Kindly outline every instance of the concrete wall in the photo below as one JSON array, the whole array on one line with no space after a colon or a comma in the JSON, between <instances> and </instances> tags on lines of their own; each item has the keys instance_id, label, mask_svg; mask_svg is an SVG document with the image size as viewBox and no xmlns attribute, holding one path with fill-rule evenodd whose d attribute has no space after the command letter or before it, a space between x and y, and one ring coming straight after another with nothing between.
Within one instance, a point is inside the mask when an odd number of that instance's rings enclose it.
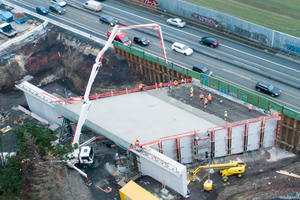
<instances>
[{"instance_id":1,"label":"concrete wall","mask_svg":"<svg viewBox=\"0 0 300 200\"><path fill-rule=\"evenodd\" d=\"M137 159L139 164L139 169L143 175L148 175L160 182L166 184L166 186L171 188L179 193L184 196L188 195L187 194L187 178L186 167L179 163L151 148L146 148L148 149L140 152L133 150L132 151L137 155Z\"/></svg>"},{"instance_id":2,"label":"concrete wall","mask_svg":"<svg viewBox=\"0 0 300 200\"><path fill-rule=\"evenodd\" d=\"M204 21L210 25L210 18L215 20L219 22L223 27L223 28L227 30L248 38L252 39L264 44L283 51L291 53L295 55L300 56L300 38L289 35L276 31L248 22L216 11L205 8L179 0L156 0L160 3L160 7L163 9L177 14L189 18L194 18L193 15L195 13L202 16Z\"/></svg>"}]
</instances>

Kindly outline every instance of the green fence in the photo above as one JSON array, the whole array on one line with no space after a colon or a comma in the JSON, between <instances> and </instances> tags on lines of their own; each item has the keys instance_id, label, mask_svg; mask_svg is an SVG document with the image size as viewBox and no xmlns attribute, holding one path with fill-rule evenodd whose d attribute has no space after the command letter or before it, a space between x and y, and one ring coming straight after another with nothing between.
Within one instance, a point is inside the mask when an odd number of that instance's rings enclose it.
<instances>
[{"instance_id":1,"label":"green fence","mask_svg":"<svg viewBox=\"0 0 300 200\"><path fill-rule=\"evenodd\" d=\"M208 76L204 74L201 74L185 67L179 65L175 63L169 63L169 66L165 63L164 59L156 57L156 56L148 54L133 47L129 47L115 41L113 43L114 47L115 47L155 63L158 63L163 66L167 67L190 77L200 80L201 84L212 88L217 90L223 93L234 97L266 110L275 110L278 112L300 121L300 113L276 103L261 96L250 92L244 89L235 86L220 80L214 77Z\"/></svg>"}]
</instances>

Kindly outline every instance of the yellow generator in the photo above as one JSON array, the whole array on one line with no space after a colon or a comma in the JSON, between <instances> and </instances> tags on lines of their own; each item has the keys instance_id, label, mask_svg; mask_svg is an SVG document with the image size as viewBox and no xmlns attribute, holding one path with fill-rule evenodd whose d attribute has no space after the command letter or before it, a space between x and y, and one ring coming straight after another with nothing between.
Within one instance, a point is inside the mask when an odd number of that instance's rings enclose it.
<instances>
[{"instance_id":1,"label":"yellow generator","mask_svg":"<svg viewBox=\"0 0 300 200\"><path fill-rule=\"evenodd\" d=\"M129 182L119 190L121 200L159 200L159 199L134 182L135 181L131 181Z\"/></svg>"}]
</instances>

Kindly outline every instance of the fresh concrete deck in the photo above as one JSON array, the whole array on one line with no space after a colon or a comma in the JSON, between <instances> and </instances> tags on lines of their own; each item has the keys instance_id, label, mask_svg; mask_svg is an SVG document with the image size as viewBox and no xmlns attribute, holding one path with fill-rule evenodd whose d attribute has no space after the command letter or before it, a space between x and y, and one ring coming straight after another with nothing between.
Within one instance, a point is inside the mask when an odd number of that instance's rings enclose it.
<instances>
[{"instance_id":1,"label":"fresh concrete deck","mask_svg":"<svg viewBox=\"0 0 300 200\"><path fill-rule=\"evenodd\" d=\"M140 140L140 144L147 143L158 139L162 137L178 134L195 130L205 131L211 127L217 126L211 122L192 114L192 113L168 103L160 98L155 97L152 93L165 93L167 90L152 90L105 98L92 101L92 104L86 120L85 125L97 133L101 134L112 140L122 147L126 148L130 147L130 144L134 144L136 138ZM74 121L78 121L79 114L81 109L82 103L76 104L60 105L57 110L66 117Z\"/></svg>"}]
</instances>

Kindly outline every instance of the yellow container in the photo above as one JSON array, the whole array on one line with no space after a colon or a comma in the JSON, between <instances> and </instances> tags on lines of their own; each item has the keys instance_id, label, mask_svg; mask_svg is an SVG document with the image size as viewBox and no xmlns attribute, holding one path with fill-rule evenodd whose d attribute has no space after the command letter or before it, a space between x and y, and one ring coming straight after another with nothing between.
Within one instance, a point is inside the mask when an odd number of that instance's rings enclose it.
<instances>
[{"instance_id":1,"label":"yellow container","mask_svg":"<svg viewBox=\"0 0 300 200\"><path fill-rule=\"evenodd\" d=\"M159 200L158 198L153 195L137 184L133 181L130 181L123 187L119 190L121 200Z\"/></svg>"}]
</instances>

